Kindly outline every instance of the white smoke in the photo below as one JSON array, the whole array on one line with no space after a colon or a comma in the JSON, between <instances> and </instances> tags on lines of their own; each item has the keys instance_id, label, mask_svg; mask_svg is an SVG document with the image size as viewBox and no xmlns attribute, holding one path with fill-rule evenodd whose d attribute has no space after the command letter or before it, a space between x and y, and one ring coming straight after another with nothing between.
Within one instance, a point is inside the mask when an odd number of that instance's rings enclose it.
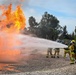
<instances>
[{"instance_id":1,"label":"white smoke","mask_svg":"<svg viewBox=\"0 0 76 75\"><path fill-rule=\"evenodd\" d=\"M20 58L19 55L20 57L20 52L18 48L18 50L14 47L19 46L19 43L16 38L14 34L2 32L0 30L0 62L18 62Z\"/></svg>"},{"instance_id":2,"label":"white smoke","mask_svg":"<svg viewBox=\"0 0 76 75\"><path fill-rule=\"evenodd\" d=\"M28 8L29 2L31 0L0 0L0 5L2 5L9 6L7 5L12 4L12 5L14 9L17 5L21 5L24 10L27 6Z\"/></svg>"},{"instance_id":3,"label":"white smoke","mask_svg":"<svg viewBox=\"0 0 76 75\"><path fill-rule=\"evenodd\" d=\"M0 0L0 4L9 5L7 4L13 3L11 4L16 4L16 5L25 3L28 4L29 2L29 0Z\"/></svg>"},{"instance_id":4,"label":"white smoke","mask_svg":"<svg viewBox=\"0 0 76 75\"><path fill-rule=\"evenodd\" d=\"M53 41L39 38L33 37L27 35L17 34L11 33L13 34L10 33L0 32L0 62L17 62L21 60L22 56L22 54L21 53L23 49L25 53L24 54L26 57L30 55L33 51L34 54L36 52L38 48L42 48L46 48L46 49L44 49L45 50L47 50L48 47L49 48L66 48L67 46L63 44ZM42 50L42 51L44 50L43 49Z\"/></svg>"}]
</instances>

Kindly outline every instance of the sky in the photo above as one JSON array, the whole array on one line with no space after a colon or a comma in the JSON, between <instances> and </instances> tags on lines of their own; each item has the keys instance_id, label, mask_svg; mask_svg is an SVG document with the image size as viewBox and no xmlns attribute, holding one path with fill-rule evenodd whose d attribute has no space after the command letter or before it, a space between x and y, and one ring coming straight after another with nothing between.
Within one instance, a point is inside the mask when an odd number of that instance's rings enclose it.
<instances>
[{"instance_id":1,"label":"sky","mask_svg":"<svg viewBox=\"0 0 76 75\"><path fill-rule=\"evenodd\" d=\"M12 3L14 6L18 4L22 4L22 8L24 12L26 19L26 26L28 27L29 26L28 22L28 18L31 16L32 16L37 20L35 21L40 22L41 19L43 14L45 14L43 13L47 11L49 14L56 16L55 17L61 22L59 23L63 28L66 24L68 33L72 33L74 31L76 24L76 0L21 0L24 2L22 2L19 0L0 0L0 4L8 4L12 2Z\"/></svg>"}]
</instances>

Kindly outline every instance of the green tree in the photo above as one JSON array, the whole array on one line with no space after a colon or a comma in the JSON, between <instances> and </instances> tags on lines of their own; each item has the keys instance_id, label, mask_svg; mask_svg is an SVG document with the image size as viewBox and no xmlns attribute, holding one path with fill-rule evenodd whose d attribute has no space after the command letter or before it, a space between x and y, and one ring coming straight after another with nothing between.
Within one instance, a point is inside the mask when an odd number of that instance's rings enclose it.
<instances>
[{"instance_id":1,"label":"green tree","mask_svg":"<svg viewBox=\"0 0 76 75\"><path fill-rule=\"evenodd\" d=\"M45 12L43 16L42 17L41 22L40 20L39 26L41 33L40 37L41 36L43 38L51 39L52 40L56 40L58 36L58 34L59 34L61 30L61 26L59 25L59 21L55 16L51 15L46 12Z\"/></svg>"},{"instance_id":2,"label":"green tree","mask_svg":"<svg viewBox=\"0 0 76 75\"><path fill-rule=\"evenodd\" d=\"M29 31L35 34L39 37L48 39L55 40L59 37L58 36L62 30L62 28L59 24L59 21L55 16L48 14L46 11L42 16L41 20L38 24L36 21L34 17L33 16L29 17Z\"/></svg>"},{"instance_id":3,"label":"green tree","mask_svg":"<svg viewBox=\"0 0 76 75\"><path fill-rule=\"evenodd\" d=\"M71 36L72 36L72 38L73 40L75 36L74 31Z\"/></svg>"},{"instance_id":4,"label":"green tree","mask_svg":"<svg viewBox=\"0 0 76 75\"><path fill-rule=\"evenodd\" d=\"M76 25L75 27L75 31L74 29L75 34L74 38L76 41Z\"/></svg>"},{"instance_id":5,"label":"green tree","mask_svg":"<svg viewBox=\"0 0 76 75\"><path fill-rule=\"evenodd\" d=\"M28 18L30 19L28 20L29 22L29 30L30 32L35 34L37 30L36 31L38 24L33 16L32 16Z\"/></svg>"},{"instance_id":6,"label":"green tree","mask_svg":"<svg viewBox=\"0 0 76 75\"><path fill-rule=\"evenodd\" d=\"M66 24L63 28L62 40L63 39L67 39L68 35L67 37L68 33L67 31L67 27Z\"/></svg>"}]
</instances>

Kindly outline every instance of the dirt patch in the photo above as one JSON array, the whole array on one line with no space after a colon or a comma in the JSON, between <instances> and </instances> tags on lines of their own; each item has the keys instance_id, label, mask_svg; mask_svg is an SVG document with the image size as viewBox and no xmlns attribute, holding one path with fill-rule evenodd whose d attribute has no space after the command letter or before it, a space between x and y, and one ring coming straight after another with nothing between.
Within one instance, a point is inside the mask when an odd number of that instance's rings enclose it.
<instances>
[{"instance_id":1,"label":"dirt patch","mask_svg":"<svg viewBox=\"0 0 76 75\"><path fill-rule=\"evenodd\" d=\"M17 73L23 72L27 72L40 71L52 70L53 69L65 67L71 65L69 64L70 60L69 62L69 57L67 56L64 60L63 54L63 50L61 50L60 54L60 58L50 58L52 57L46 58L46 52L41 53L43 52L30 53L32 54L26 56L24 52L22 51L21 55L22 53L23 57L24 58L20 59L22 60L16 63L9 63L11 62L5 63L0 63L1 67L0 68L0 73L3 74Z\"/></svg>"}]
</instances>

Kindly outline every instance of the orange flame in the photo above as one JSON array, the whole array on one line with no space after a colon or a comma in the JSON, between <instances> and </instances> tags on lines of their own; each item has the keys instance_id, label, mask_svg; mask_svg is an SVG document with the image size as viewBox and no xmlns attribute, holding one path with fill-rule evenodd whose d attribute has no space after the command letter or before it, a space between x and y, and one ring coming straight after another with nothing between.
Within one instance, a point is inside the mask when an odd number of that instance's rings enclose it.
<instances>
[{"instance_id":1,"label":"orange flame","mask_svg":"<svg viewBox=\"0 0 76 75\"><path fill-rule=\"evenodd\" d=\"M20 5L19 4L16 8L16 10L12 10L12 5L11 3L8 7L4 5L2 6L0 6L0 10L1 8L0 13L1 13L0 16L0 62L4 61L3 62L13 61L11 62L15 61L15 62L19 60L21 56L20 57L20 53L19 49L16 48L18 47L20 43L19 40L15 37L15 33L14 35L13 32L18 33L19 33L19 31L24 29L26 24L25 23L26 20L23 12ZM12 33L7 33L10 32ZM2 9L2 13L1 11ZM1 70L1 66L0 68Z\"/></svg>"},{"instance_id":2,"label":"orange flame","mask_svg":"<svg viewBox=\"0 0 76 75\"><path fill-rule=\"evenodd\" d=\"M15 11L12 10L12 4L10 4L7 8L6 10L4 5L4 7L0 6L1 10L2 8L2 13L0 17L1 17L0 22L0 30L10 31L11 32L16 31L14 32L19 31L24 29L26 24L25 23L26 20L23 12L20 5L17 6Z\"/></svg>"}]
</instances>

